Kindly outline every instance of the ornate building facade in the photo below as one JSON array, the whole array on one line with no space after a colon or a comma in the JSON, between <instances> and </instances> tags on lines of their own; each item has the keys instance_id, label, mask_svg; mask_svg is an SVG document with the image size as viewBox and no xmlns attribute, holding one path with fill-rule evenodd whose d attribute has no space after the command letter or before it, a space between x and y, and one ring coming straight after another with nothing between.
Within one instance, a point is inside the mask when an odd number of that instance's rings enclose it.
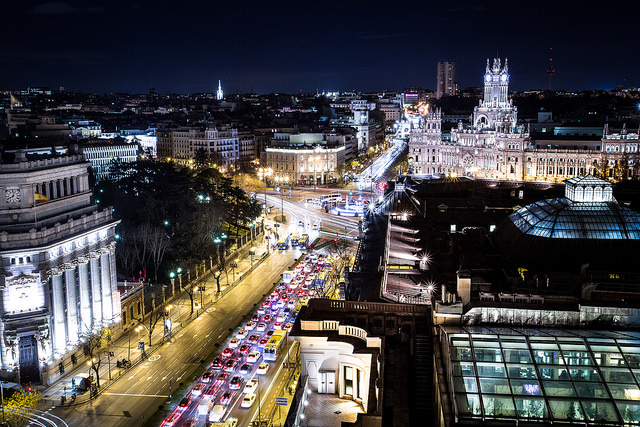
<instances>
[{"instance_id":1,"label":"ornate building facade","mask_svg":"<svg viewBox=\"0 0 640 427\"><path fill-rule=\"evenodd\" d=\"M560 181L581 175L590 174L613 180L638 177L639 154L638 147L640 141L638 132L630 132L625 128L618 132L610 132L606 125L599 150L570 147L563 149L552 149L536 148L527 128L517 122L517 108L508 97L508 86L510 78L507 60L503 64L497 57L492 64L487 60L484 78L484 97L474 109L471 124L458 123L457 127L451 130L451 138L443 138L441 131L442 114L440 110L430 111L412 122L409 150L409 155L414 174L433 174L514 180L547 181Z\"/></svg>"},{"instance_id":2,"label":"ornate building facade","mask_svg":"<svg viewBox=\"0 0 640 427\"><path fill-rule=\"evenodd\" d=\"M104 208L92 204L87 171L90 164L83 155L72 152L65 155L27 157L24 151L17 151L14 162L0 164L0 374L5 379L48 383L58 371L58 364L70 359L73 365L83 352L75 353L88 338L102 329L120 322L120 298L117 289L115 257L115 227L119 221L113 220L111 207Z\"/></svg>"}]
</instances>

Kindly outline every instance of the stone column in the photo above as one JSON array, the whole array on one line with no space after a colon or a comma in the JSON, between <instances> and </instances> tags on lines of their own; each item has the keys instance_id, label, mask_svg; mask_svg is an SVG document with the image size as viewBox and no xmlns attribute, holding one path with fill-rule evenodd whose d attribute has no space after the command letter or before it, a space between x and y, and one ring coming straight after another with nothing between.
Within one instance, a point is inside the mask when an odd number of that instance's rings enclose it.
<instances>
[{"instance_id":1,"label":"stone column","mask_svg":"<svg viewBox=\"0 0 640 427\"><path fill-rule=\"evenodd\" d=\"M115 248L116 246L114 241L110 245L109 261L110 265L110 280L109 284L111 288L112 306L113 306L114 322L121 322L121 303L119 295L117 291L117 278L116 267Z\"/></svg>"},{"instance_id":2,"label":"stone column","mask_svg":"<svg viewBox=\"0 0 640 427\"><path fill-rule=\"evenodd\" d=\"M58 190L58 180L54 180L56 181L52 181L53 192L52 193L53 198L57 198L59 197Z\"/></svg>"},{"instance_id":3,"label":"stone column","mask_svg":"<svg viewBox=\"0 0 640 427\"><path fill-rule=\"evenodd\" d=\"M66 282L67 308L67 322L68 340L70 345L76 345L78 342L80 320L78 312L75 277L75 268L66 270L65 275Z\"/></svg>"},{"instance_id":4,"label":"stone column","mask_svg":"<svg viewBox=\"0 0 640 427\"><path fill-rule=\"evenodd\" d=\"M101 280L101 275L99 269L99 259L91 257L90 261L91 277L91 282L93 315L94 332L97 332L102 326L102 303Z\"/></svg>"},{"instance_id":5,"label":"stone column","mask_svg":"<svg viewBox=\"0 0 640 427\"><path fill-rule=\"evenodd\" d=\"M73 178L66 178L65 181L65 190L66 188L65 195L69 196L70 194L71 196L71 179Z\"/></svg>"},{"instance_id":6,"label":"stone column","mask_svg":"<svg viewBox=\"0 0 640 427\"><path fill-rule=\"evenodd\" d=\"M79 260L78 270L80 286L79 285L80 309L80 318L81 324L79 325L81 334L83 335L92 333L92 308L91 304L89 274L89 267L88 263L89 259L86 257L80 257Z\"/></svg>"},{"instance_id":7,"label":"stone column","mask_svg":"<svg viewBox=\"0 0 640 427\"><path fill-rule=\"evenodd\" d=\"M66 317L64 311L63 279L61 271L57 271L52 277L52 291L51 312L53 315L53 334L54 354L61 355L65 353L67 340L65 328Z\"/></svg>"},{"instance_id":8,"label":"stone column","mask_svg":"<svg viewBox=\"0 0 640 427\"><path fill-rule=\"evenodd\" d=\"M102 315L103 321L107 324L113 323L114 313L114 308L112 303L110 265L109 259L110 257L109 253L103 253L99 260L101 267L101 279L102 303Z\"/></svg>"}]
</instances>

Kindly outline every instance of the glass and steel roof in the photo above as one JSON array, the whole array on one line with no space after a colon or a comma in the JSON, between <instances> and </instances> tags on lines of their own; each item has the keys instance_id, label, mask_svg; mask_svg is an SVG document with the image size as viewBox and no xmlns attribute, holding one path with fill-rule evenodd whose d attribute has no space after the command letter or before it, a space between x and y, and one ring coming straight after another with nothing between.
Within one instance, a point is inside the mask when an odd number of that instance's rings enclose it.
<instances>
[{"instance_id":1,"label":"glass and steel roof","mask_svg":"<svg viewBox=\"0 0 640 427\"><path fill-rule=\"evenodd\" d=\"M566 198L555 198L542 200L526 206L510 215L511 221L524 233L529 235L550 238L583 239L640 239L640 214L614 202L574 202Z\"/></svg>"},{"instance_id":2,"label":"glass and steel roof","mask_svg":"<svg viewBox=\"0 0 640 427\"><path fill-rule=\"evenodd\" d=\"M447 344L450 388L455 415L461 423L474 423L505 420L534 421L557 424L640 425L640 332L614 332L608 331L489 327L443 327L443 344Z\"/></svg>"}]
</instances>

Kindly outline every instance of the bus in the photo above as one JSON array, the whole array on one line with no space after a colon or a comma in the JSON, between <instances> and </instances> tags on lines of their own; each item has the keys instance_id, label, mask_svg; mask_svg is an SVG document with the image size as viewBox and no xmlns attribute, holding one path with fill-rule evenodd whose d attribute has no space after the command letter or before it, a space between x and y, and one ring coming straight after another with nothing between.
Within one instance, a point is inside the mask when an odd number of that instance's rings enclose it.
<instances>
[{"instance_id":1,"label":"bus","mask_svg":"<svg viewBox=\"0 0 640 427\"><path fill-rule=\"evenodd\" d=\"M289 248L289 242L290 238L287 234L287 236L281 239L277 244L278 249L285 250Z\"/></svg>"},{"instance_id":2,"label":"bus","mask_svg":"<svg viewBox=\"0 0 640 427\"><path fill-rule=\"evenodd\" d=\"M286 271L283 273L282 282L286 284L287 284L291 283L294 277L294 272L292 271Z\"/></svg>"},{"instance_id":3,"label":"bus","mask_svg":"<svg viewBox=\"0 0 640 427\"><path fill-rule=\"evenodd\" d=\"M303 248L307 248L309 245L309 235L307 234L303 234L300 237L299 241L298 239L298 246Z\"/></svg>"},{"instance_id":4,"label":"bus","mask_svg":"<svg viewBox=\"0 0 640 427\"><path fill-rule=\"evenodd\" d=\"M342 197L340 193L333 193L329 195L324 195L320 196L319 201L320 199L321 204L330 203L338 203L342 201Z\"/></svg>"},{"instance_id":5,"label":"bus","mask_svg":"<svg viewBox=\"0 0 640 427\"><path fill-rule=\"evenodd\" d=\"M291 238L291 245L294 246L298 246L299 236L298 232L294 232Z\"/></svg>"},{"instance_id":6,"label":"bus","mask_svg":"<svg viewBox=\"0 0 640 427\"><path fill-rule=\"evenodd\" d=\"M279 329L275 330L265 346L263 354L264 359L267 360L275 361L284 347L286 343L286 331Z\"/></svg>"}]
</instances>

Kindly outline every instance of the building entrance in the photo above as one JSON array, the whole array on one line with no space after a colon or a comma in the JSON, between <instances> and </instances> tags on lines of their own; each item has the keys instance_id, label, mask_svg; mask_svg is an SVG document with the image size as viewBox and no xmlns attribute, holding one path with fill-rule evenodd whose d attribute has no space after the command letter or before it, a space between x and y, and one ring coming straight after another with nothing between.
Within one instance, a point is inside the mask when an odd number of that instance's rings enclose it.
<instances>
[{"instance_id":1,"label":"building entrance","mask_svg":"<svg viewBox=\"0 0 640 427\"><path fill-rule=\"evenodd\" d=\"M40 381L39 373L37 343L33 335L25 336L19 338L19 351L20 373L20 381L23 383L36 382Z\"/></svg>"}]
</instances>

